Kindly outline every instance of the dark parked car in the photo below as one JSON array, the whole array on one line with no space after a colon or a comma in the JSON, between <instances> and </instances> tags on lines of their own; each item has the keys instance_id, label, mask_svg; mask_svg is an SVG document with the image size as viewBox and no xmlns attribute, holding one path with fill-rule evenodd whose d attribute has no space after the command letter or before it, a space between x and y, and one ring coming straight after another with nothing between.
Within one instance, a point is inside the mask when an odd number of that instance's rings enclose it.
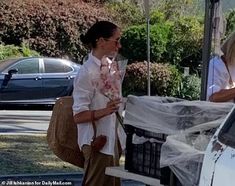
<instances>
[{"instance_id":1,"label":"dark parked car","mask_svg":"<svg viewBox=\"0 0 235 186\"><path fill-rule=\"evenodd\" d=\"M56 58L34 57L27 58L9 59L0 61L0 105L7 104L22 104L26 105L31 104L53 104L57 98L62 96L71 95L73 88L73 81L80 68L80 65L70 61L63 59Z\"/></svg>"}]
</instances>

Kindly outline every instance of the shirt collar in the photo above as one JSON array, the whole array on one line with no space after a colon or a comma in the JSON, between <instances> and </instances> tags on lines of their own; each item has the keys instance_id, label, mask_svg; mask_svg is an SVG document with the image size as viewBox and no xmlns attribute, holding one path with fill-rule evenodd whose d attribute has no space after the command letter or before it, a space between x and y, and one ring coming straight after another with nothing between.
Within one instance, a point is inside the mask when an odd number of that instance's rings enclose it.
<instances>
[{"instance_id":1,"label":"shirt collar","mask_svg":"<svg viewBox=\"0 0 235 186\"><path fill-rule=\"evenodd\" d=\"M89 58L93 61L99 66L101 66L101 60L100 60L91 53L93 52L89 53Z\"/></svg>"}]
</instances>

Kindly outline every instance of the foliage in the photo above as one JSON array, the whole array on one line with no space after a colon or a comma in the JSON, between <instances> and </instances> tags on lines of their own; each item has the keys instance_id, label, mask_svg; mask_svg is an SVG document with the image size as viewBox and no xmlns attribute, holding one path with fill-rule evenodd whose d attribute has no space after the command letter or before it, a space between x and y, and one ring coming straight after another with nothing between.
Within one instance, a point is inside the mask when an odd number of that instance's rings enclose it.
<instances>
[{"instance_id":1,"label":"foliage","mask_svg":"<svg viewBox=\"0 0 235 186\"><path fill-rule=\"evenodd\" d=\"M141 61L147 59L147 42L146 25L144 24L144 16L137 4L132 0L126 0L121 3L115 2L108 0L69 0L65 1L47 0L2 0L0 3L0 42L9 45L13 44L19 46L22 42L26 42L30 48L39 52L44 56L53 56L70 58L71 60L81 62L83 56L87 53L87 49L82 44L79 38L81 33L83 33L97 20L105 19L114 21L125 28L122 40L122 54L132 61L136 60ZM162 8L168 8L175 10L176 1L174 0L170 6L171 1L162 1L163 6L159 9L153 10L151 13L150 41L151 47L150 56L152 61L166 61L178 65L178 63L188 66L196 66L200 57L200 48L201 41L199 35L199 30L202 26L198 24L194 17L187 26L187 21L177 17L176 23L172 21L167 21L167 17L166 13ZM194 0L179 0L186 2L186 5L179 5L183 8L187 5L191 6ZM140 25L138 26L131 26L127 28L130 25Z\"/></svg>"},{"instance_id":2,"label":"foliage","mask_svg":"<svg viewBox=\"0 0 235 186\"><path fill-rule=\"evenodd\" d=\"M124 31L121 42L122 44L122 48L121 53L131 61L140 60L146 60L147 58L147 40L146 25L141 25L137 26L133 26L129 27ZM150 27L150 52L151 60L154 61L159 61L159 60L162 56L163 52L167 51L166 50L166 46L169 32L169 27L168 25L160 24L155 24Z\"/></svg>"},{"instance_id":3,"label":"foliage","mask_svg":"<svg viewBox=\"0 0 235 186\"><path fill-rule=\"evenodd\" d=\"M25 57L35 56L39 56L39 53L35 51L30 49L28 44L22 43L21 46L20 48L19 46L19 50L22 52L22 56Z\"/></svg>"},{"instance_id":4,"label":"foliage","mask_svg":"<svg viewBox=\"0 0 235 186\"><path fill-rule=\"evenodd\" d=\"M233 32L235 31L235 9L232 9L232 11L231 9L226 17L226 23L227 21L226 30L226 35L228 35Z\"/></svg>"},{"instance_id":5,"label":"foliage","mask_svg":"<svg viewBox=\"0 0 235 186\"><path fill-rule=\"evenodd\" d=\"M161 0L157 1L154 2L156 2L154 8L161 12L165 15L165 19L168 20L176 20L180 17L189 16L193 16L197 15L202 14L201 8L202 6L200 1L196 0Z\"/></svg>"},{"instance_id":6,"label":"foliage","mask_svg":"<svg viewBox=\"0 0 235 186\"><path fill-rule=\"evenodd\" d=\"M170 33L168 38L168 42L166 47L166 51L163 55L162 57L162 61L167 61L177 66L185 66L189 67L195 72L196 72L201 61L202 37L203 39L203 27L197 18L193 17L183 17L185 18L180 18L174 22L170 29Z\"/></svg>"},{"instance_id":7,"label":"foliage","mask_svg":"<svg viewBox=\"0 0 235 186\"><path fill-rule=\"evenodd\" d=\"M134 3L127 1L123 1L125 2L117 2L107 3L106 6L108 10L113 17L114 20L117 20L115 21L122 24L120 25L123 29L127 27L127 26L143 24L145 21L145 19L143 13L142 13L140 8Z\"/></svg>"},{"instance_id":8,"label":"foliage","mask_svg":"<svg viewBox=\"0 0 235 186\"><path fill-rule=\"evenodd\" d=\"M198 72L198 68L201 62L202 48L203 26L198 18L192 17L182 17L175 21L164 21L164 15L160 12L156 11L152 11L151 16L150 37L150 53L151 61L169 62L177 67L184 66L190 67L192 73ZM122 41L122 54L127 57L130 61L147 60L147 46L146 25L140 25L138 26L131 26L126 29L123 34Z\"/></svg>"},{"instance_id":9,"label":"foliage","mask_svg":"<svg viewBox=\"0 0 235 186\"><path fill-rule=\"evenodd\" d=\"M169 62L177 66L177 68L181 66L186 66L190 67L192 73L197 72L201 61L203 30L203 23L202 14L198 14L199 12L199 2L195 0L181 0L177 1L173 0L162 0L156 2L154 7L150 13L150 27L157 24L166 25L169 29L166 48L160 59L152 59L156 61ZM154 43L151 40L150 44ZM147 54L142 54L145 56Z\"/></svg>"},{"instance_id":10,"label":"foliage","mask_svg":"<svg viewBox=\"0 0 235 186\"><path fill-rule=\"evenodd\" d=\"M12 45L0 45L0 60L8 58L21 57L40 56L39 55L36 51L34 51L29 49L29 48L26 44L22 44L21 47L16 46Z\"/></svg>"},{"instance_id":11,"label":"foliage","mask_svg":"<svg viewBox=\"0 0 235 186\"><path fill-rule=\"evenodd\" d=\"M180 74L176 68L175 67L168 64L152 63L150 63L151 74L150 78L151 82L151 95L168 96L173 96L176 94L181 78ZM127 66L126 73L123 84L123 92L124 96L126 96L130 94L141 95L146 95L147 93L147 63L143 62L136 62Z\"/></svg>"},{"instance_id":12,"label":"foliage","mask_svg":"<svg viewBox=\"0 0 235 186\"><path fill-rule=\"evenodd\" d=\"M200 98L201 80L200 78L195 75L190 75L188 76L183 76L182 81L180 85L178 94L176 95L177 97L189 100L199 100Z\"/></svg>"},{"instance_id":13,"label":"foliage","mask_svg":"<svg viewBox=\"0 0 235 186\"><path fill-rule=\"evenodd\" d=\"M150 23L151 25L155 24L159 23L157 24L161 23L164 24L165 20L166 22L165 15L165 14L157 9L156 9L152 11L151 10L150 17Z\"/></svg>"},{"instance_id":14,"label":"foliage","mask_svg":"<svg viewBox=\"0 0 235 186\"><path fill-rule=\"evenodd\" d=\"M23 41L28 43L31 48L39 52L44 56L52 56L61 57L66 56L75 60L81 61L82 57L87 51L81 43L79 38L80 34L85 32L87 28L97 20L105 19L110 21L111 17L104 8L100 6L101 4L93 2L85 3L80 0L65 0L67 1L57 0L0 0L0 43L9 44L20 45Z\"/></svg>"}]
</instances>

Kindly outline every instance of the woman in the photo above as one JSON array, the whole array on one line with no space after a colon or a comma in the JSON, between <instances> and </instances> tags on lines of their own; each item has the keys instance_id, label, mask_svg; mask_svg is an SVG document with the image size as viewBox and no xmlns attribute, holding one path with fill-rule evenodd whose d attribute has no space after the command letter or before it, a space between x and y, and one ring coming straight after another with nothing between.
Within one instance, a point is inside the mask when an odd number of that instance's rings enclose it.
<instances>
[{"instance_id":1,"label":"woman","mask_svg":"<svg viewBox=\"0 0 235 186\"><path fill-rule=\"evenodd\" d=\"M209 66L208 80L207 99L207 100L215 102L234 102L235 94L235 88L234 84L235 80L235 33L234 31L228 38L222 46L221 50L222 50L223 54L221 57L217 56L211 59Z\"/></svg>"},{"instance_id":2,"label":"woman","mask_svg":"<svg viewBox=\"0 0 235 186\"><path fill-rule=\"evenodd\" d=\"M124 147L123 138L119 131L116 131L116 119L115 112L119 110L119 105L121 102L120 98L115 99L110 101L107 97L100 93L94 85L93 81L100 78L101 60L106 56L114 56L121 47L120 41L121 31L119 27L112 23L107 21L98 21L89 29L85 35L81 35L80 40L86 45L90 47L91 51L86 62L82 66L77 77L75 79L73 96L74 102L73 107L75 124L77 122L78 130L78 143L80 148L84 155L85 159L83 185L90 186L105 186L120 185L120 179L105 175L105 167L117 165L119 158L117 155L117 145L118 138L121 143L122 147ZM94 123L96 128L96 137L101 135L106 137L106 143L97 153L92 147L92 139L94 135L94 129L92 123Z\"/></svg>"}]
</instances>

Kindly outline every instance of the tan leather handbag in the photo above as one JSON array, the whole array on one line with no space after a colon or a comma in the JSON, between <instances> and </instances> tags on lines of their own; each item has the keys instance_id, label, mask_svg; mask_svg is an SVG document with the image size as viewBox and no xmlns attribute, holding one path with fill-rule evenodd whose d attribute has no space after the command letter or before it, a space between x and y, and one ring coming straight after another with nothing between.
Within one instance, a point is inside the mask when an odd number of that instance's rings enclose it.
<instances>
[{"instance_id":1,"label":"tan leather handbag","mask_svg":"<svg viewBox=\"0 0 235 186\"><path fill-rule=\"evenodd\" d=\"M72 107L73 103L73 99L72 96L65 96L67 97L62 97L57 100L53 108L52 116L51 117L48 130L47 131L47 141L50 148L54 153L54 154L62 160L70 163L76 166L83 168L84 166L84 159L83 154L80 150L77 141L77 126L74 122Z\"/></svg>"}]
</instances>

